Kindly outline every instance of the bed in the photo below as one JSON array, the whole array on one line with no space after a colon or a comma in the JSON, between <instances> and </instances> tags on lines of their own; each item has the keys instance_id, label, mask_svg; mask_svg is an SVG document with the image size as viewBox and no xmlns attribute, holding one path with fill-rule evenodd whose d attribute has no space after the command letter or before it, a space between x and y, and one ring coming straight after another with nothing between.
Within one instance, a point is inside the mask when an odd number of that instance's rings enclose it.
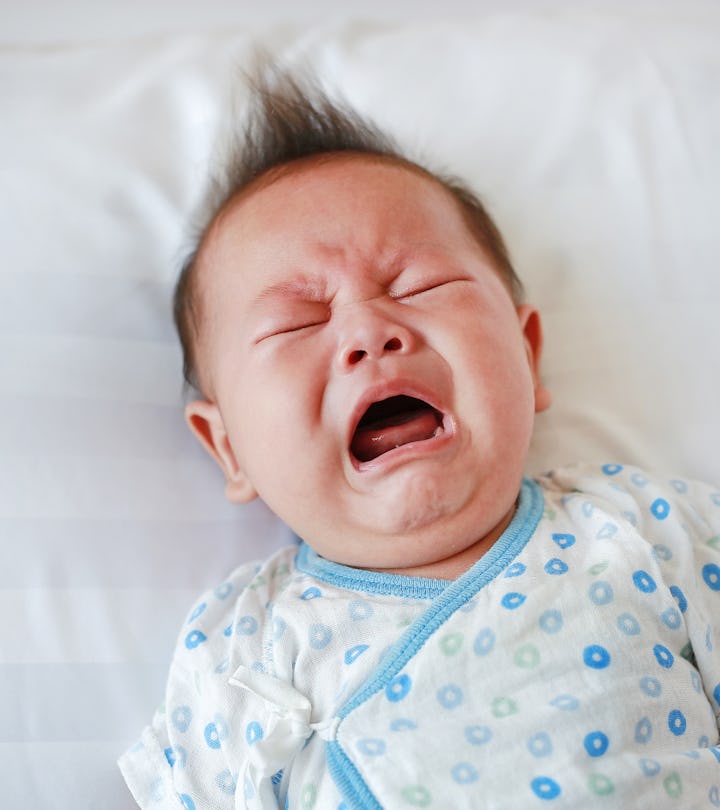
<instances>
[{"instance_id":1,"label":"bed","mask_svg":"<svg viewBox=\"0 0 720 810\"><path fill-rule=\"evenodd\" d=\"M240 75L260 45L288 63L311 65L326 86L389 129L410 153L435 168L463 176L478 190L505 233L516 267L546 321L545 381L555 397L551 411L538 417L528 473L576 460L623 461L671 475L720 480L720 271L720 8L715 2L449 2L441 12L412 4L351 3L328 17L331 4L247 10L224 3L159 5L143 13L131 3L115 15L80 0L54 8L33 2L9 13L0 40L0 146L2 270L0 274L0 618L0 781L5 808L132 808L114 760L132 742L160 699L175 635L193 598L235 566L292 541L291 533L260 502L237 509L224 502L220 476L183 426L180 357L171 322L169 300L187 228L221 135L245 101Z\"/></svg>"}]
</instances>

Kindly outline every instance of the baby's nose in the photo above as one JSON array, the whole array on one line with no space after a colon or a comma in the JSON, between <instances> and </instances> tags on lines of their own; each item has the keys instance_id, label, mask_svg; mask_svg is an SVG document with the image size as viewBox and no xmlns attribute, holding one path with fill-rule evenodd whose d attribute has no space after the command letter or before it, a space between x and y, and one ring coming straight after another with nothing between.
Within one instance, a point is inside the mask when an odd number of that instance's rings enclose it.
<instances>
[{"instance_id":1,"label":"baby's nose","mask_svg":"<svg viewBox=\"0 0 720 810\"><path fill-rule=\"evenodd\" d=\"M354 308L354 312L346 313L341 329L339 347L337 355L337 363L341 370L349 371L364 360L377 360L390 353L406 353L412 350L414 340L411 331L369 304Z\"/></svg>"}]
</instances>

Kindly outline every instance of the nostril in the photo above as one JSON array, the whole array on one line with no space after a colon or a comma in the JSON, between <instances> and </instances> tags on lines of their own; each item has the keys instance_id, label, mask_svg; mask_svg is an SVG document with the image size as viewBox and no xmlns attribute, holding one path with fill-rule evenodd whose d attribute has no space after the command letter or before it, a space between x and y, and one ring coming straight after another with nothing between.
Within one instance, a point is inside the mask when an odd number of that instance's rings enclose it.
<instances>
[{"instance_id":1,"label":"nostril","mask_svg":"<svg viewBox=\"0 0 720 810\"><path fill-rule=\"evenodd\" d=\"M348 356L348 364L353 365L361 361L365 357L366 353L364 350L353 350Z\"/></svg>"},{"instance_id":2,"label":"nostril","mask_svg":"<svg viewBox=\"0 0 720 810\"><path fill-rule=\"evenodd\" d=\"M402 349L402 343L400 339L395 337L386 342L384 349L386 351L396 351Z\"/></svg>"}]
</instances>

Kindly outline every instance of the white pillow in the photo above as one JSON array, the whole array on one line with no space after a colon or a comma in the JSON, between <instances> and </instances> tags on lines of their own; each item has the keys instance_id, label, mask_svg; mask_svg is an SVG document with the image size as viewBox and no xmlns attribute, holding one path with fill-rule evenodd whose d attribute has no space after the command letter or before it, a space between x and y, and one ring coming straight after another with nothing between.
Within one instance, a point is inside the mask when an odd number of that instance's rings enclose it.
<instances>
[{"instance_id":1,"label":"white pillow","mask_svg":"<svg viewBox=\"0 0 720 810\"><path fill-rule=\"evenodd\" d=\"M48 49L0 48L2 196L0 200L0 234L3 246L0 448L1 697L0 778L7 807L131 807L113 763L160 701L170 649L186 609L198 591L219 581L237 563L266 554L289 539L288 531L260 504L235 509L223 502L221 477L182 425L179 354L170 321L169 302L186 220L206 174L212 143L233 92L243 105L237 77L257 41L317 68L322 78L433 166L463 176L481 193L506 236L530 298L544 310L547 339L544 376L556 399L551 411L539 417L529 471L577 460L621 460L665 472L717 480L720 425L717 418L720 281L715 266L720 250L717 195L720 188L717 5L695 3L692 16L669 2L641 15L604 4L580 13L572 2L541 12L484 11L459 22L327 26L321 30L274 29L259 37L246 32L210 33Z\"/></svg>"}]
</instances>

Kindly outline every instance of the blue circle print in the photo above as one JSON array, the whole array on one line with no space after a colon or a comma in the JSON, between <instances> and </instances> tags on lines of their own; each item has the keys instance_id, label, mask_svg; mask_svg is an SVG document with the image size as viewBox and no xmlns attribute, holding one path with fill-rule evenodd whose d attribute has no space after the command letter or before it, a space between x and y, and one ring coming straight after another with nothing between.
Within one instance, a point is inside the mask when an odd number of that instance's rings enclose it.
<instances>
[{"instance_id":1,"label":"blue circle print","mask_svg":"<svg viewBox=\"0 0 720 810\"><path fill-rule=\"evenodd\" d=\"M210 748L219 749L221 745L220 735L216 726L215 723L210 723L205 727L204 734L206 743Z\"/></svg>"},{"instance_id":2,"label":"blue circle print","mask_svg":"<svg viewBox=\"0 0 720 810\"><path fill-rule=\"evenodd\" d=\"M232 591L233 587L232 583L226 582L214 588L213 592L217 599L223 600L227 598Z\"/></svg>"},{"instance_id":3,"label":"blue circle print","mask_svg":"<svg viewBox=\"0 0 720 810\"><path fill-rule=\"evenodd\" d=\"M715 687L712 694L715 701L718 706L720 706L720 683L718 683Z\"/></svg>"},{"instance_id":4,"label":"blue circle print","mask_svg":"<svg viewBox=\"0 0 720 810\"><path fill-rule=\"evenodd\" d=\"M413 730L417 728L417 724L413 721L409 719L403 718L399 718L394 720L393 720L390 726L391 731L400 731Z\"/></svg>"},{"instance_id":5,"label":"blue circle print","mask_svg":"<svg viewBox=\"0 0 720 810\"><path fill-rule=\"evenodd\" d=\"M619 464L604 464L601 469L605 475L612 476L618 474L623 468L623 466Z\"/></svg>"},{"instance_id":6,"label":"blue circle print","mask_svg":"<svg viewBox=\"0 0 720 810\"><path fill-rule=\"evenodd\" d=\"M599 757L605 754L609 745L609 738L601 731L595 731L586 735L584 739L584 747L588 755L592 757Z\"/></svg>"},{"instance_id":7,"label":"blue circle print","mask_svg":"<svg viewBox=\"0 0 720 810\"><path fill-rule=\"evenodd\" d=\"M374 612L374 609L371 603L364 600L356 600L350 603L348 610L351 620L356 621L362 621L371 618Z\"/></svg>"},{"instance_id":8,"label":"blue circle print","mask_svg":"<svg viewBox=\"0 0 720 810\"><path fill-rule=\"evenodd\" d=\"M357 645L349 649L345 652L344 659L346 666L351 664L370 647L366 644L360 644L362 645Z\"/></svg>"},{"instance_id":9,"label":"blue circle print","mask_svg":"<svg viewBox=\"0 0 720 810\"><path fill-rule=\"evenodd\" d=\"M630 510L622 511L622 516L628 520L635 528L638 524L638 519L636 514Z\"/></svg>"},{"instance_id":10,"label":"blue circle print","mask_svg":"<svg viewBox=\"0 0 720 810\"><path fill-rule=\"evenodd\" d=\"M618 531L618 526L615 524L610 522L606 522L596 534L596 538L600 540L604 540L613 538Z\"/></svg>"},{"instance_id":11,"label":"blue circle print","mask_svg":"<svg viewBox=\"0 0 720 810\"><path fill-rule=\"evenodd\" d=\"M579 701L575 696L568 694L561 694L550 701L551 705L563 711L576 711L579 707Z\"/></svg>"},{"instance_id":12,"label":"blue circle print","mask_svg":"<svg viewBox=\"0 0 720 810\"><path fill-rule=\"evenodd\" d=\"M644 717L636 724L635 731L635 741L640 744L647 744L650 740L652 736L652 725L648 717Z\"/></svg>"},{"instance_id":13,"label":"blue circle print","mask_svg":"<svg viewBox=\"0 0 720 810\"><path fill-rule=\"evenodd\" d=\"M609 666L611 659L610 653L603 647L599 645L588 645L583 652L583 660L586 666L595 669L604 669Z\"/></svg>"},{"instance_id":14,"label":"blue circle print","mask_svg":"<svg viewBox=\"0 0 720 810\"><path fill-rule=\"evenodd\" d=\"M531 790L541 799L548 800L552 800L561 795L561 789L558 783L549 777L537 777L531 781Z\"/></svg>"},{"instance_id":15,"label":"blue circle print","mask_svg":"<svg viewBox=\"0 0 720 810\"><path fill-rule=\"evenodd\" d=\"M174 709L171 715L172 723L179 732L183 733L187 731L190 725L192 718L192 712L190 707L182 705Z\"/></svg>"},{"instance_id":16,"label":"blue circle print","mask_svg":"<svg viewBox=\"0 0 720 810\"><path fill-rule=\"evenodd\" d=\"M236 628L236 633L240 635L252 635L258 630L258 622L253 616L245 615L239 619Z\"/></svg>"},{"instance_id":17,"label":"blue circle print","mask_svg":"<svg viewBox=\"0 0 720 810\"><path fill-rule=\"evenodd\" d=\"M194 649L207 640L207 638L205 634L198 630L193 630L186 636L185 641L185 645L187 649Z\"/></svg>"},{"instance_id":18,"label":"blue circle print","mask_svg":"<svg viewBox=\"0 0 720 810\"><path fill-rule=\"evenodd\" d=\"M712 806L716 807L720 807L720 787L717 785L713 785L710 789L708 794L708 798Z\"/></svg>"},{"instance_id":19,"label":"blue circle print","mask_svg":"<svg viewBox=\"0 0 720 810\"><path fill-rule=\"evenodd\" d=\"M713 563L705 565L702 569L702 577L708 587L714 591L720 591L720 566Z\"/></svg>"},{"instance_id":20,"label":"blue circle print","mask_svg":"<svg viewBox=\"0 0 720 810\"><path fill-rule=\"evenodd\" d=\"M454 684L449 684L438 689L437 696L438 701L445 709L453 709L462 704L464 697L462 689L458 686Z\"/></svg>"},{"instance_id":21,"label":"blue circle print","mask_svg":"<svg viewBox=\"0 0 720 810\"><path fill-rule=\"evenodd\" d=\"M672 551L666 546L662 544L656 544L653 548L653 553L656 558L665 561L669 561L673 556Z\"/></svg>"},{"instance_id":22,"label":"blue circle print","mask_svg":"<svg viewBox=\"0 0 720 810\"><path fill-rule=\"evenodd\" d=\"M658 663L661 666L666 669L670 669L673 665L674 661L674 657L671 651L663 645L658 644L653 648L653 652Z\"/></svg>"},{"instance_id":23,"label":"blue circle print","mask_svg":"<svg viewBox=\"0 0 720 810\"><path fill-rule=\"evenodd\" d=\"M459 763L451 769L451 775L454 781L459 784L471 784L477 781L479 777L479 773L475 767L469 763Z\"/></svg>"},{"instance_id":24,"label":"blue circle print","mask_svg":"<svg viewBox=\"0 0 720 810\"><path fill-rule=\"evenodd\" d=\"M492 730L486 726L474 725L476 726L469 726L465 728L465 737L468 742L473 745L482 745L488 743L492 738Z\"/></svg>"},{"instance_id":25,"label":"blue circle print","mask_svg":"<svg viewBox=\"0 0 720 810\"><path fill-rule=\"evenodd\" d=\"M702 682L699 674L694 668L691 672L691 679L692 685L696 693L700 694L702 691Z\"/></svg>"},{"instance_id":26,"label":"blue circle print","mask_svg":"<svg viewBox=\"0 0 720 810\"><path fill-rule=\"evenodd\" d=\"M670 481L671 486L675 489L675 491L681 494L687 492L688 488L687 483L684 481L679 479L675 479Z\"/></svg>"},{"instance_id":27,"label":"blue circle print","mask_svg":"<svg viewBox=\"0 0 720 810\"><path fill-rule=\"evenodd\" d=\"M681 626L682 622L681 616L679 612L676 608L669 608L662 612L660 617L664 625L670 629L674 630L679 628Z\"/></svg>"},{"instance_id":28,"label":"blue circle print","mask_svg":"<svg viewBox=\"0 0 720 810\"><path fill-rule=\"evenodd\" d=\"M205 610L207 606L205 602L202 602L193 610L188 619L187 623L189 624L201 615Z\"/></svg>"},{"instance_id":29,"label":"blue circle print","mask_svg":"<svg viewBox=\"0 0 720 810\"><path fill-rule=\"evenodd\" d=\"M312 648L317 650L321 650L328 646L333 636L332 630L328 626L321 624L314 624L309 627L308 637L309 643Z\"/></svg>"},{"instance_id":30,"label":"blue circle print","mask_svg":"<svg viewBox=\"0 0 720 810\"><path fill-rule=\"evenodd\" d=\"M650 510L654 517L659 520L665 520L668 516L670 512L670 504L664 498L657 498L651 505Z\"/></svg>"},{"instance_id":31,"label":"blue circle print","mask_svg":"<svg viewBox=\"0 0 720 810\"><path fill-rule=\"evenodd\" d=\"M545 572L549 575L562 575L568 571L568 565L563 561L557 558L553 558L547 562L544 568Z\"/></svg>"},{"instance_id":32,"label":"blue circle print","mask_svg":"<svg viewBox=\"0 0 720 810\"><path fill-rule=\"evenodd\" d=\"M624 613L618 616L617 623L618 629L626 635L632 636L640 633L640 626L636 618L632 614Z\"/></svg>"},{"instance_id":33,"label":"blue circle print","mask_svg":"<svg viewBox=\"0 0 720 810\"><path fill-rule=\"evenodd\" d=\"M308 588L300 595L300 599L306 601L322 597L322 593L319 588L313 586Z\"/></svg>"},{"instance_id":34,"label":"blue circle print","mask_svg":"<svg viewBox=\"0 0 720 810\"><path fill-rule=\"evenodd\" d=\"M520 576L526 571L526 567L523 563L517 562L509 566L505 574L505 578L511 578Z\"/></svg>"},{"instance_id":35,"label":"blue circle print","mask_svg":"<svg viewBox=\"0 0 720 810\"><path fill-rule=\"evenodd\" d=\"M681 613L685 613L688 604L687 600L679 586L675 585L671 585L669 589L671 594L675 599L678 607Z\"/></svg>"},{"instance_id":36,"label":"blue circle print","mask_svg":"<svg viewBox=\"0 0 720 810\"><path fill-rule=\"evenodd\" d=\"M411 678L406 674L402 674L395 677L387 686L385 692L387 699L393 702L399 702L407 696L411 688Z\"/></svg>"},{"instance_id":37,"label":"blue circle print","mask_svg":"<svg viewBox=\"0 0 720 810\"><path fill-rule=\"evenodd\" d=\"M501 603L503 607L509 610L514 610L521 606L526 601L526 595L515 592L511 592L502 597Z\"/></svg>"},{"instance_id":38,"label":"blue circle print","mask_svg":"<svg viewBox=\"0 0 720 810\"><path fill-rule=\"evenodd\" d=\"M217 774L215 781L218 788L224 793L231 795L235 793L237 785L236 784L236 780L231 773L229 769L225 769L225 770Z\"/></svg>"},{"instance_id":39,"label":"blue circle print","mask_svg":"<svg viewBox=\"0 0 720 810\"><path fill-rule=\"evenodd\" d=\"M609 583L605 581L597 581L592 584L588 591L588 595L593 604L600 606L606 605L613 601L614 595L613 589Z\"/></svg>"},{"instance_id":40,"label":"blue circle print","mask_svg":"<svg viewBox=\"0 0 720 810\"><path fill-rule=\"evenodd\" d=\"M672 734L679 737L685 733L687 726L687 722L685 717L681 711L677 710L672 710L668 716L668 727Z\"/></svg>"},{"instance_id":41,"label":"blue circle print","mask_svg":"<svg viewBox=\"0 0 720 810\"><path fill-rule=\"evenodd\" d=\"M246 731L246 741L249 746L251 746L263 739L264 735L263 729L259 722L253 721L248 724Z\"/></svg>"},{"instance_id":42,"label":"blue circle print","mask_svg":"<svg viewBox=\"0 0 720 810\"><path fill-rule=\"evenodd\" d=\"M539 732L530 737L527 742L527 748L533 756L538 758L548 756L552 753L553 747L551 739L548 733L543 731L544 732Z\"/></svg>"},{"instance_id":43,"label":"blue circle print","mask_svg":"<svg viewBox=\"0 0 720 810\"><path fill-rule=\"evenodd\" d=\"M386 750L386 743L381 739L362 739L357 742L357 749L363 754L367 756L380 756L384 754Z\"/></svg>"},{"instance_id":44,"label":"blue circle print","mask_svg":"<svg viewBox=\"0 0 720 810\"><path fill-rule=\"evenodd\" d=\"M494 648L495 642L495 636L494 632L491 628L487 627L480 630L477 635L473 645L473 649L476 655L481 656L487 655Z\"/></svg>"},{"instance_id":45,"label":"blue circle print","mask_svg":"<svg viewBox=\"0 0 720 810\"><path fill-rule=\"evenodd\" d=\"M575 544L576 540L575 536L573 534L565 533L555 533L551 536L553 540L559 548L566 549L570 547Z\"/></svg>"},{"instance_id":46,"label":"blue circle print","mask_svg":"<svg viewBox=\"0 0 720 810\"><path fill-rule=\"evenodd\" d=\"M539 626L545 633L554 634L558 632L562 629L564 622L562 615L557 609L549 609L542 613L539 619Z\"/></svg>"},{"instance_id":47,"label":"blue circle print","mask_svg":"<svg viewBox=\"0 0 720 810\"><path fill-rule=\"evenodd\" d=\"M633 573L633 581L637 589L644 593L652 593L658 588L654 580L649 573L643 570L639 570Z\"/></svg>"},{"instance_id":48,"label":"blue circle print","mask_svg":"<svg viewBox=\"0 0 720 810\"><path fill-rule=\"evenodd\" d=\"M656 775L660 772L661 768L660 763L653 759L643 758L639 762L641 768L645 776L651 777Z\"/></svg>"},{"instance_id":49,"label":"blue circle print","mask_svg":"<svg viewBox=\"0 0 720 810\"><path fill-rule=\"evenodd\" d=\"M196 810L195 804L192 798L187 794L180 794L179 797L183 804L186 810Z\"/></svg>"},{"instance_id":50,"label":"blue circle print","mask_svg":"<svg viewBox=\"0 0 720 810\"><path fill-rule=\"evenodd\" d=\"M640 681L640 686L643 692L650 697L656 698L660 696L662 692L662 686L659 680L653 677L643 677Z\"/></svg>"},{"instance_id":51,"label":"blue circle print","mask_svg":"<svg viewBox=\"0 0 720 810\"><path fill-rule=\"evenodd\" d=\"M173 750L176 762L177 767L181 769L185 768L187 760L187 753L186 749L182 746L173 746Z\"/></svg>"}]
</instances>

